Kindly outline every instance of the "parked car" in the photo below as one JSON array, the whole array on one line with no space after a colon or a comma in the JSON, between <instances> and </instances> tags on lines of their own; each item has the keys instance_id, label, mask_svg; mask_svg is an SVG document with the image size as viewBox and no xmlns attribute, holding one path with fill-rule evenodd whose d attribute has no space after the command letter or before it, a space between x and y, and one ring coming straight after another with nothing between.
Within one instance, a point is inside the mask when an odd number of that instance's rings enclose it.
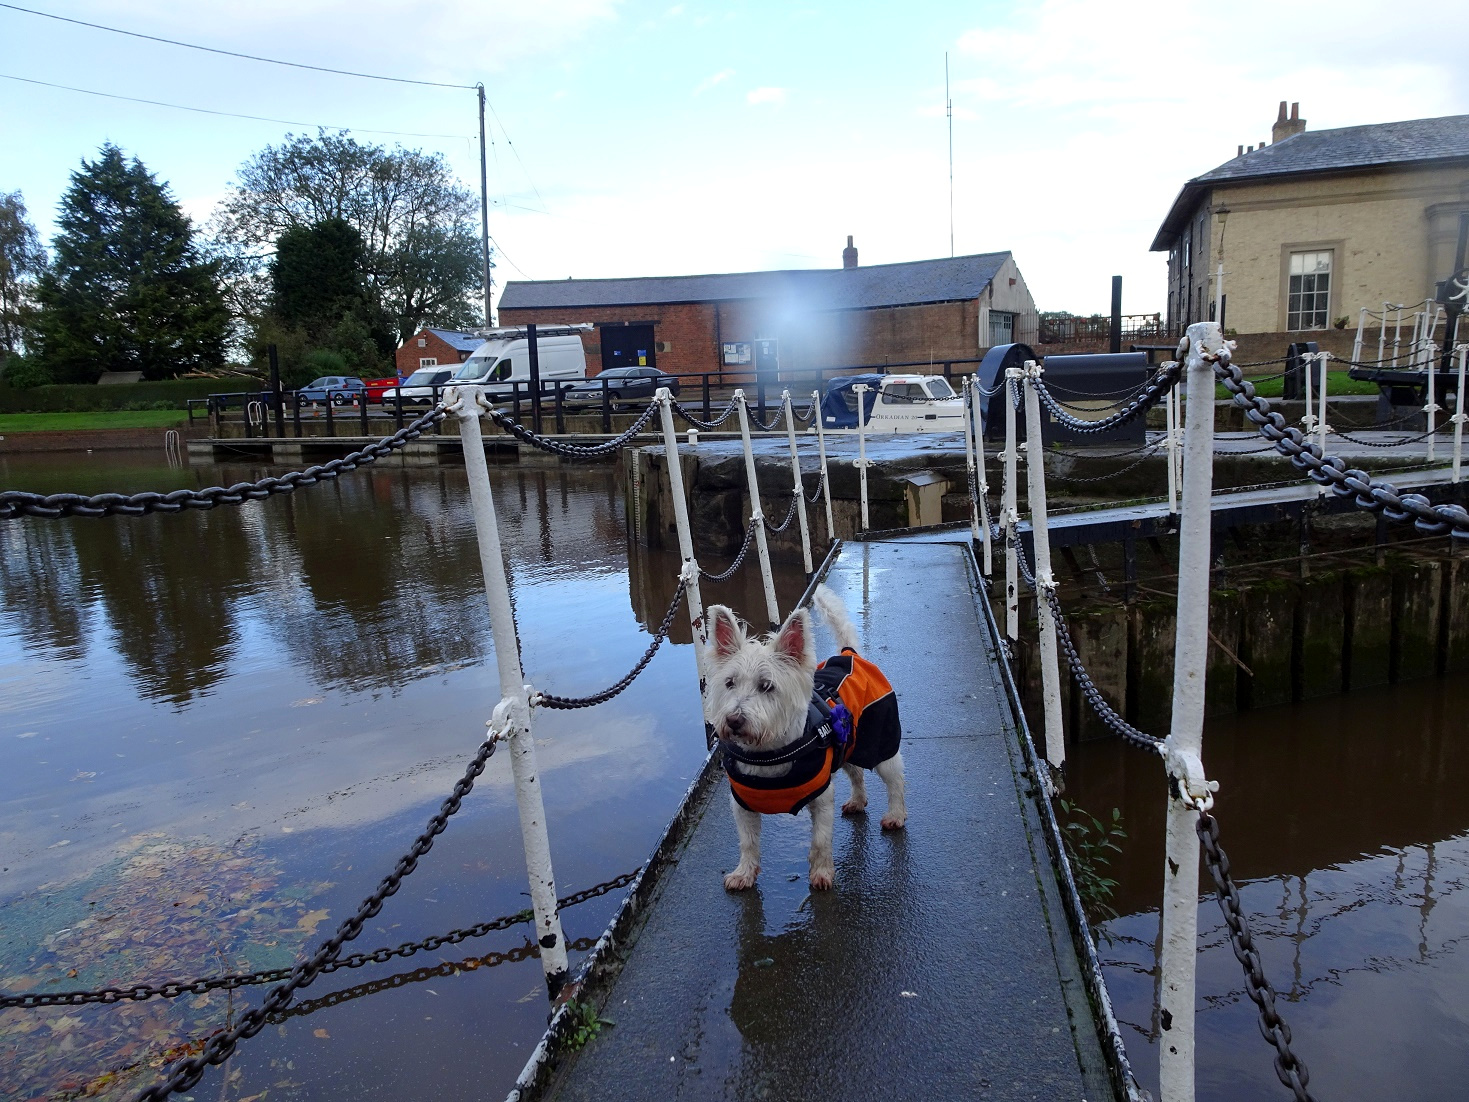
<instances>
[{"instance_id":1,"label":"parked car","mask_svg":"<svg viewBox=\"0 0 1469 1102\"><path fill-rule=\"evenodd\" d=\"M442 388L449 382L454 373L454 367L432 367L420 369L414 372L399 386L393 386L383 392L381 400L386 407L396 404L400 392L404 404L415 404L432 405L437 397L443 394Z\"/></svg>"},{"instance_id":2,"label":"parked car","mask_svg":"<svg viewBox=\"0 0 1469 1102\"><path fill-rule=\"evenodd\" d=\"M367 391L366 385L359 377L321 377L297 391L302 402L327 402L339 406L365 398Z\"/></svg>"},{"instance_id":3,"label":"parked car","mask_svg":"<svg viewBox=\"0 0 1469 1102\"><path fill-rule=\"evenodd\" d=\"M404 381L396 376L364 380L369 402L382 402L384 392L390 388L396 388Z\"/></svg>"},{"instance_id":4,"label":"parked car","mask_svg":"<svg viewBox=\"0 0 1469 1102\"><path fill-rule=\"evenodd\" d=\"M563 397L563 404L569 408L593 406L600 408L605 393L612 410L643 403L652 398L659 387L667 387L674 396L680 391L678 379L653 367L624 367L605 370L595 377L566 391Z\"/></svg>"},{"instance_id":5,"label":"parked car","mask_svg":"<svg viewBox=\"0 0 1469 1102\"><path fill-rule=\"evenodd\" d=\"M480 384L492 401L503 402L513 398L518 382L520 395L527 396L530 377L528 335L524 327L502 327L482 331L488 338L453 375L453 384ZM538 374L543 385L558 381L580 381L586 378L586 365L581 332L591 327L584 325L539 327L537 340Z\"/></svg>"}]
</instances>

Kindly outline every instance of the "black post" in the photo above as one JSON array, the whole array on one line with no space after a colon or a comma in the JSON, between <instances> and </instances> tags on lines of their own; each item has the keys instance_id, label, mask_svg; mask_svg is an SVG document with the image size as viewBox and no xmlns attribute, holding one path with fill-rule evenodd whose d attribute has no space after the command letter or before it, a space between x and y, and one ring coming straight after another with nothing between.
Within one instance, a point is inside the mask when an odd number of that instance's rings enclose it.
<instances>
[{"instance_id":1,"label":"black post","mask_svg":"<svg viewBox=\"0 0 1469 1102\"><path fill-rule=\"evenodd\" d=\"M712 418L711 403L710 381L709 374L705 373L702 377L702 389L703 419L707 421Z\"/></svg>"},{"instance_id":2,"label":"black post","mask_svg":"<svg viewBox=\"0 0 1469 1102\"><path fill-rule=\"evenodd\" d=\"M530 323L526 325L529 361L529 385L531 393L531 402L533 429L538 435L542 430L541 392L538 351L537 328L536 323Z\"/></svg>"},{"instance_id":3,"label":"black post","mask_svg":"<svg viewBox=\"0 0 1469 1102\"><path fill-rule=\"evenodd\" d=\"M519 423L521 420L521 398L520 385L519 381L512 381L513 418Z\"/></svg>"},{"instance_id":4,"label":"black post","mask_svg":"<svg viewBox=\"0 0 1469 1102\"><path fill-rule=\"evenodd\" d=\"M294 436L298 439L302 437L301 412L301 398L299 390L293 393L293 422Z\"/></svg>"},{"instance_id":5,"label":"black post","mask_svg":"<svg viewBox=\"0 0 1469 1102\"><path fill-rule=\"evenodd\" d=\"M441 399L443 392L443 388L436 384L432 389L431 402L433 406L437 406ZM445 418L435 423L435 434L440 436L444 435L443 428L444 421L449 418Z\"/></svg>"},{"instance_id":6,"label":"black post","mask_svg":"<svg viewBox=\"0 0 1469 1102\"><path fill-rule=\"evenodd\" d=\"M607 376L601 375L600 380L602 391L601 410L603 434L611 435L611 422L610 392Z\"/></svg>"},{"instance_id":7,"label":"black post","mask_svg":"<svg viewBox=\"0 0 1469 1102\"><path fill-rule=\"evenodd\" d=\"M271 343L268 347L270 382L270 387L272 394L272 405L274 414L276 437L284 438L284 417L277 345Z\"/></svg>"},{"instance_id":8,"label":"black post","mask_svg":"<svg viewBox=\"0 0 1469 1102\"><path fill-rule=\"evenodd\" d=\"M564 391L560 382L554 382L554 408L556 431L558 435L566 433L564 415L564 402L563 397Z\"/></svg>"},{"instance_id":9,"label":"black post","mask_svg":"<svg viewBox=\"0 0 1469 1102\"><path fill-rule=\"evenodd\" d=\"M1109 338L1109 351L1113 354L1119 354L1121 349L1122 279L1120 275L1112 276L1111 301L1111 314Z\"/></svg>"},{"instance_id":10,"label":"black post","mask_svg":"<svg viewBox=\"0 0 1469 1102\"><path fill-rule=\"evenodd\" d=\"M369 434L368 413L368 399L366 389L358 392L357 399L360 405L360 419L362 436L366 438Z\"/></svg>"},{"instance_id":11,"label":"black post","mask_svg":"<svg viewBox=\"0 0 1469 1102\"><path fill-rule=\"evenodd\" d=\"M326 419L328 431L327 436L335 438L334 412L331 392L329 388L325 392Z\"/></svg>"},{"instance_id":12,"label":"black post","mask_svg":"<svg viewBox=\"0 0 1469 1102\"><path fill-rule=\"evenodd\" d=\"M400 430L404 427L403 412L403 406L402 385L401 380L399 384L395 389L395 431Z\"/></svg>"},{"instance_id":13,"label":"black post","mask_svg":"<svg viewBox=\"0 0 1469 1102\"><path fill-rule=\"evenodd\" d=\"M1222 333L1226 332L1225 327L1226 321L1225 321L1227 305L1227 293L1221 293L1219 297L1218 322Z\"/></svg>"}]
</instances>

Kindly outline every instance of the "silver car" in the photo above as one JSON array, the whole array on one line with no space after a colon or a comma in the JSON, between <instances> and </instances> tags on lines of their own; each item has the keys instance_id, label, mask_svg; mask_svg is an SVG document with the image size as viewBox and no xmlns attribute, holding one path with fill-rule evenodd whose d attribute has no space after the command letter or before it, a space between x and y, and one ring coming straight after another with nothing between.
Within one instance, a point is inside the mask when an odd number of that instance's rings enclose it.
<instances>
[{"instance_id":1,"label":"silver car","mask_svg":"<svg viewBox=\"0 0 1469 1102\"><path fill-rule=\"evenodd\" d=\"M400 393L404 405L414 404L431 405L443 394L443 388L450 380L454 372L454 367L431 367L418 369L398 387L390 387L384 390L382 400L383 406L391 406L395 404Z\"/></svg>"}]
</instances>

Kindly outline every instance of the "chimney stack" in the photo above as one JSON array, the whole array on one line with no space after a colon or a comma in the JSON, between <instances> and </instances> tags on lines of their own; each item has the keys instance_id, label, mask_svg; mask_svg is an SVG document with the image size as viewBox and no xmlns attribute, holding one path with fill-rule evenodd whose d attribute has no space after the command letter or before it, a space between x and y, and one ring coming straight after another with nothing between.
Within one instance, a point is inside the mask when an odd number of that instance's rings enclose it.
<instances>
[{"instance_id":1,"label":"chimney stack","mask_svg":"<svg viewBox=\"0 0 1469 1102\"><path fill-rule=\"evenodd\" d=\"M842 265L844 269L853 269L858 267L858 252L853 243L853 235L848 235L847 240L847 244L842 254Z\"/></svg>"},{"instance_id":2,"label":"chimney stack","mask_svg":"<svg viewBox=\"0 0 1469 1102\"><path fill-rule=\"evenodd\" d=\"M1272 144L1305 131L1307 122L1299 117L1299 102L1291 103L1289 117L1287 117L1287 101L1280 101L1277 121L1272 128Z\"/></svg>"}]
</instances>

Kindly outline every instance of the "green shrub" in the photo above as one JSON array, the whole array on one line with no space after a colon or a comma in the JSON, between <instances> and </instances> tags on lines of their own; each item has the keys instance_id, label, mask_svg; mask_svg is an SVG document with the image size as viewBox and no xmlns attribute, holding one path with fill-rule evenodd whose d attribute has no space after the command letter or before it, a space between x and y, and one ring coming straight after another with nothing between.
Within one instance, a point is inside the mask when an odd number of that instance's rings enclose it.
<instances>
[{"instance_id":1,"label":"green shrub","mask_svg":"<svg viewBox=\"0 0 1469 1102\"><path fill-rule=\"evenodd\" d=\"M3 378L6 385L22 390L29 390L52 382L50 371L36 359L19 356L12 356L5 361Z\"/></svg>"},{"instance_id":2,"label":"green shrub","mask_svg":"<svg viewBox=\"0 0 1469 1102\"><path fill-rule=\"evenodd\" d=\"M340 353L331 349L319 348L306 353L303 361L314 377L329 376L346 376L351 374L345 357Z\"/></svg>"},{"instance_id":3,"label":"green shrub","mask_svg":"<svg viewBox=\"0 0 1469 1102\"><path fill-rule=\"evenodd\" d=\"M183 379L100 386L89 384L43 384L24 389L17 385L11 372L7 370L5 377L0 379L0 413L31 412L101 412L125 409L184 409L189 398L203 398L212 393L234 393L260 389L261 381L243 377L216 379Z\"/></svg>"}]
</instances>

